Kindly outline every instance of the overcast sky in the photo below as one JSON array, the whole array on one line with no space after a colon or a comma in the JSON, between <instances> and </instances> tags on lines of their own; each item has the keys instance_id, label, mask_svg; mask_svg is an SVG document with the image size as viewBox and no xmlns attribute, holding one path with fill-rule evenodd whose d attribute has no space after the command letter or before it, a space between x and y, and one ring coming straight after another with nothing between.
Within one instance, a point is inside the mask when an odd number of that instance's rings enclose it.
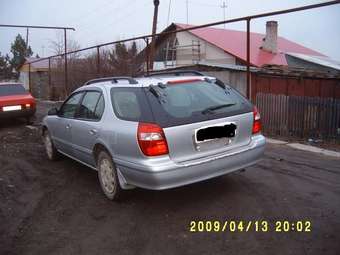
<instances>
[{"instance_id":1,"label":"overcast sky","mask_svg":"<svg viewBox=\"0 0 340 255\"><path fill-rule=\"evenodd\" d=\"M152 0L67 0L50 1L42 0L0 0L0 24L21 24L53 26L64 26L73 27L77 30L68 32L69 37L76 41L83 47L130 37L151 33L153 6ZM277 20L279 24L279 35L286 38L318 51L336 60L340 60L340 4L291 14L269 17L252 21L251 32L265 33L265 21L270 20ZM250 0L246 1L236 0L227 0L226 19L300 6L324 2L319 0L287 0L283 1L267 0ZM222 0L189 0L189 24L197 25L222 20L223 18ZM50 40L56 40L57 32L53 31L30 29L29 43L33 51L41 56L47 56L51 54L50 45ZM11 43L19 32L25 37L26 29L0 28L0 50L2 54L9 53ZM187 23L186 0L172 0L169 22ZM162 31L168 24L168 16L169 0L160 0L158 31ZM245 30L245 22L241 22L227 25L229 29Z\"/></svg>"}]
</instances>

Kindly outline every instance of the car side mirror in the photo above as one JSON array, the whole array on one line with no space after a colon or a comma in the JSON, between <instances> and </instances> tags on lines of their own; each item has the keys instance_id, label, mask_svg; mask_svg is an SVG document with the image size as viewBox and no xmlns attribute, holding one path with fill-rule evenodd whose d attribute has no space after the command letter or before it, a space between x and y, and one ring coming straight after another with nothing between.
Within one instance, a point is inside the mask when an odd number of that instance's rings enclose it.
<instances>
[{"instance_id":1,"label":"car side mirror","mask_svg":"<svg viewBox=\"0 0 340 255\"><path fill-rule=\"evenodd\" d=\"M58 115L58 109L54 107L55 108L50 109L48 112L48 114L49 116Z\"/></svg>"}]
</instances>

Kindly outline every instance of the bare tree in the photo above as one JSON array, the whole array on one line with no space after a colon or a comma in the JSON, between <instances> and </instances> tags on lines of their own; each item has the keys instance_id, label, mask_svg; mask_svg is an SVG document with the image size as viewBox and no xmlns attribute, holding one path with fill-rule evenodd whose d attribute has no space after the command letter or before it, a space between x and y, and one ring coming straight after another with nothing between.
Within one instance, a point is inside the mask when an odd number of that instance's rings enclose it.
<instances>
[{"instance_id":1,"label":"bare tree","mask_svg":"<svg viewBox=\"0 0 340 255\"><path fill-rule=\"evenodd\" d=\"M63 54L64 54L64 42L62 34L57 34L57 39L53 41L50 41L50 50L56 55L62 55L52 59L52 87L55 87L55 97L64 97L72 91L82 85L88 80L100 77L122 75L136 76L140 74L142 70L142 63L138 57L139 51L136 41L128 44L118 43L113 46L100 48L99 57L96 49L95 51L94 49L73 53L67 55L68 91L61 93L65 87L65 66ZM67 52L80 50L80 44L73 40L68 40L67 47Z\"/></svg>"},{"instance_id":2,"label":"bare tree","mask_svg":"<svg viewBox=\"0 0 340 255\"><path fill-rule=\"evenodd\" d=\"M50 40L49 43L49 48L53 53L55 55L59 55L64 54L64 38L63 33L57 32L56 35L56 39L54 40ZM67 42L67 52L79 50L81 48L79 43L76 41L72 39L68 39Z\"/></svg>"},{"instance_id":3,"label":"bare tree","mask_svg":"<svg viewBox=\"0 0 340 255\"><path fill-rule=\"evenodd\" d=\"M68 70L67 70L69 78L68 91L64 91L65 85L65 62L63 56L57 57L51 59L51 73L52 93L52 97L57 98L64 98L68 94L76 87L78 76L76 73L77 66L81 55L78 51L77 53L67 54ZM64 38L62 33L56 33L56 40L49 40L49 48L53 53L55 55L60 55L64 54L65 45L64 44ZM67 39L67 52L79 50L81 48L79 43L72 39Z\"/></svg>"}]
</instances>

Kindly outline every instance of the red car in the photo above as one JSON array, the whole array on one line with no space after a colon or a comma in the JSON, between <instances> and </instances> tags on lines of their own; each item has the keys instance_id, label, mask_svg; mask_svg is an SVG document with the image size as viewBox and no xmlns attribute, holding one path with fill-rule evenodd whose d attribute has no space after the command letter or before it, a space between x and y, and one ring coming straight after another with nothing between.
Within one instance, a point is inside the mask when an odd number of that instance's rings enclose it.
<instances>
[{"instance_id":1,"label":"red car","mask_svg":"<svg viewBox=\"0 0 340 255\"><path fill-rule=\"evenodd\" d=\"M0 83L0 119L11 118L25 118L29 123L31 118L35 113L36 111L36 102L30 93L26 91L22 84L18 83Z\"/></svg>"}]
</instances>

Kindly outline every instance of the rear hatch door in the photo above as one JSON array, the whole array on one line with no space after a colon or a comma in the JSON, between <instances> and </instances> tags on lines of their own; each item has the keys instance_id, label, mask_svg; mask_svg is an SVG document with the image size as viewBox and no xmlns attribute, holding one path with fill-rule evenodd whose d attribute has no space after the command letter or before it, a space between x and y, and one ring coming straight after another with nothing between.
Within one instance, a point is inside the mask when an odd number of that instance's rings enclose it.
<instances>
[{"instance_id":1,"label":"rear hatch door","mask_svg":"<svg viewBox=\"0 0 340 255\"><path fill-rule=\"evenodd\" d=\"M179 162L191 160L210 156L222 153L227 151L231 151L243 146L249 144L251 136L251 132L253 113L246 113L229 117L201 122L165 128L164 130L169 149L169 155L174 161ZM219 135L208 137L208 139L203 140L198 140L198 136L199 132L216 132L218 135L219 129L227 134L223 138ZM229 127L233 128L233 125L235 125L234 135L231 135L225 127Z\"/></svg>"},{"instance_id":2,"label":"rear hatch door","mask_svg":"<svg viewBox=\"0 0 340 255\"><path fill-rule=\"evenodd\" d=\"M163 127L169 149L169 157L176 162L181 162L193 160L211 156L236 149L249 144L251 138L252 132L253 117L252 106L247 100L236 91L228 86L224 87L215 83L202 80L198 81L195 80L187 82L177 82L174 84L167 84L159 86L153 86L146 91L155 119L159 125Z\"/></svg>"}]
</instances>

